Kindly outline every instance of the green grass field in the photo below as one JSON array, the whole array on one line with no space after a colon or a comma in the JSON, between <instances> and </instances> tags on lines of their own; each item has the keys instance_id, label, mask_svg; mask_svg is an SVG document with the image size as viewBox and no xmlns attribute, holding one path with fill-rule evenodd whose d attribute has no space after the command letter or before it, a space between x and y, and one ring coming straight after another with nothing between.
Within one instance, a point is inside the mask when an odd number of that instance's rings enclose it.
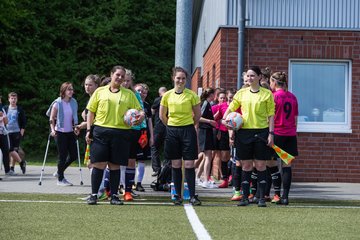
<instances>
[{"instance_id":1,"label":"green grass field","mask_svg":"<svg viewBox=\"0 0 360 240\"><path fill-rule=\"evenodd\" d=\"M184 207L171 205L168 198L149 197L119 206L111 206L106 201L96 206L89 206L80 198L85 196L75 195L16 194L10 194L0 193L0 240L15 239L133 239L197 239L195 235L185 213ZM203 206L193 208L212 239L336 239L359 239L360 211L360 201L337 201L295 200L287 207L268 204L268 208L258 208L255 204L247 207L236 207L234 203L226 199L214 198L203 198Z\"/></svg>"}]
</instances>

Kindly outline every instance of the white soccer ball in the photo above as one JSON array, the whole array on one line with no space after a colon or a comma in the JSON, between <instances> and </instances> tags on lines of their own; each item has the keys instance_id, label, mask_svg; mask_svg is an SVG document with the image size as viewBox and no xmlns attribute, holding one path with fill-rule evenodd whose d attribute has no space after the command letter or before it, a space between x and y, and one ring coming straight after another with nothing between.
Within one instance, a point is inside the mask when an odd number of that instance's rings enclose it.
<instances>
[{"instance_id":1,"label":"white soccer ball","mask_svg":"<svg viewBox=\"0 0 360 240\"><path fill-rule=\"evenodd\" d=\"M124 116L124 120L125 124L129 126L130 127L134 126L136 120L138 120L139 112L138 110L134 109L131 109L127 110L127 111Z\"/></svg>"},{"instance_id":2,"label":"white soccer ball","mask_svg":"<svg viewBox=\"0 0 360 240\"><path fill-rule=\"evenodd\" d=\"M240 113L236 112L231 112L231 113L227 115L226 120L227 120L227 124L234 130L236 130L240 129L243 123L243 119Z\"/></svg>"}]
</instances>

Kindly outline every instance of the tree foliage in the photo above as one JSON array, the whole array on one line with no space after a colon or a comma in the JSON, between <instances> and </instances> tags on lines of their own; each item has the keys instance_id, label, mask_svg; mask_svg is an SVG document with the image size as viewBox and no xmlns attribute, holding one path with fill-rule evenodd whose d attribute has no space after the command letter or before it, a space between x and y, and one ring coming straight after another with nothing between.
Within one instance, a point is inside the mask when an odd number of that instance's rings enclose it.
<instances>
[{"instance_id":1,"label":"tree foliage","mask_svg":"<svg viewBox=\"0 0 360 240\"><path fill-rule=\"evenodd\" d=\"M143 1L123 0L55 0L51 1L41 0L34 1L26 0L3 0L0 4L2 10L0 14L0 71L1 75L0 92L3 96L3 103L7 102L7 93L11 91L17 92L19 96L19 104L25 109L28 119L27 136L22 143L25 149L31 149L32 153L42 152L45 146L48 132L48 120L44 115L51 101L58 96L59 88L62 82L69 81L73 83L75 88L75 97L79 103L80 109L84 108L87 98L81 85L87 75L96 73L102 75L108 75L112 66L117 65L122 65L134 71L136 75L136 82L146 82L150 87L150 101L156 96L158 87L164 85L170 87L170 70L174 63L175 23L176 0L147 0Z\"/></svg>"}]
</instances>

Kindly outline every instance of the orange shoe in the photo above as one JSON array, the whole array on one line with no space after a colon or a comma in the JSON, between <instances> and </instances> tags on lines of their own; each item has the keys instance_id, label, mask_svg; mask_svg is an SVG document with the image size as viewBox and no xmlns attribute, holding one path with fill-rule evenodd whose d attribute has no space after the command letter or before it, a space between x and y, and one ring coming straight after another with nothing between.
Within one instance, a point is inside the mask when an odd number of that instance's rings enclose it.
<instances>
[{"instance_id":1,"label":"orange shoe","mask_svg":"<svg viewBox=\"0 0 360 240\"><path fill-rule=\"evenodd\" d=\"M131 192L125 192L124 199L124 201L133 201L133 196L132 198Z\"/></svg>"},{"instance_id":2,"label":"orange shoe","mask_svg":"<svg viewBox=\"0 0 360 240\"><path fill-rule=\"evenodd\" d=\"M276 193L271 201L271 203L273 203L278 204L281 200L281 199Z\"/></svg>"},{"instance_id":3,"label":"orange shoe","mask_svg":"<svg viewBox=\"0 0 360 240\"><path fill-rule=\"evenodd\" d=\"M228 188L229 184L228 180L226 179L224 179L222 183L217 187L220 188Z\"/></svg>"},{"instance_id":4,"label":"orange shoe","mask_svg":"<svg viewBox=\"0 0 360 240\"><path fill-rule=\"evenodd\" d=\"M239 191L235 191L233 197L232 195L231 201L240 201L242 198L241 192Z\"/></svg>"}]
</instances>

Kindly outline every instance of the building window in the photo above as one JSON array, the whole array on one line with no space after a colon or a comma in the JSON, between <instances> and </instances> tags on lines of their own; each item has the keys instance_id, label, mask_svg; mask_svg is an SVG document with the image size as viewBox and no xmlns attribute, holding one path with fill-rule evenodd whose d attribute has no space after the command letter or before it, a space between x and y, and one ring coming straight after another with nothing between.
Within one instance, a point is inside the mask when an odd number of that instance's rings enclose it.
<instances>
[{"instance_id":1,"label":"building window","mask_svg":"<svg viewBox=\"0 0 360 240\"><path fill-rule=\"evenodd\" d=\"M351 61L327 60L290 60L289 65L289 90L294 93L297 97L299 105L298 132L320 132L351 133Z\"/></svg>"}]
</instances>

